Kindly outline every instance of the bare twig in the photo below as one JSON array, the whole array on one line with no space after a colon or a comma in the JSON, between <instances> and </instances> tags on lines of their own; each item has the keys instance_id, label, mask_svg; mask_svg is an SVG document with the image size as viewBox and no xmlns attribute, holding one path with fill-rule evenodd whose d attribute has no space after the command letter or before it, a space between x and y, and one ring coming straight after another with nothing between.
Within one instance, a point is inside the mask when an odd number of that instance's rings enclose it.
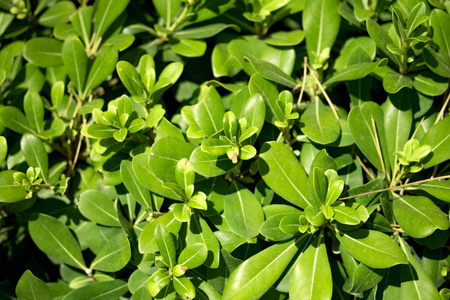
<instances>
[{"instance_id":1,"label":"bare twig","mask_svg":"<svg viewBox=\"0 0 450 300\"><path fill-rule=\"evenodd\" d=\"M450 92L446 99L444 104L439 114L436 119L435 123L433 124L437 124L441 119L443 119L444 114L447 106L450 100Z\"/></svg>"},{"instance_id":2,"label":"bare twig","mask_svg":"<svg viewBox=\"0 0 450 300\"><path fill-rule=\"evenodd\" d=\"M382 172L383 171L385 175L387 175L384 163L383 154L382 156L381 146L378 137L376 126L373 116L374 115L371 115L372 127L373 127L376 144L376 148L379 156L382 168Z\"/></svg>"}]
</instances>

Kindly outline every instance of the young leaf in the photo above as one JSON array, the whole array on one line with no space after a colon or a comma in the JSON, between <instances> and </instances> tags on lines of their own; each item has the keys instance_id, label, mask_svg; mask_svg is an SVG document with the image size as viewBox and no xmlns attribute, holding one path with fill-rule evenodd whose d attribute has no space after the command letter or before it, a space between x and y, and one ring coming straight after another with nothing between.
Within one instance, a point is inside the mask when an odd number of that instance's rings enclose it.
<instances>
[{"instance_id":1,"label":"young leaf","mask_svg":"<svg viewBox=\"0 0 450 300\"><path fill-rule=\"evenodd\" d=\"M351 225L355 225L359 224L361 220L360 219L358 212L354 209L350 207L342 206L335 206L334 209L334 216L333 216L336 221L342 224Z\"/></svg>"},{"instance_id":2,"label":"young leaf","mask_svg":"<svg viewBox=\"0 0 450 300\"><path fill-rule=\"evenodd\" d=\"M189 299L193 299L196 295L195 288L191 281L186 277L173 277L173 281L174 287L176 291L181 297Z\"/></svg>"},{"instance_id":3,"label":"young leaf","mask_svg":"<svg viewBox=\"0 0 450 300\"><path fill-rule=\"evenodd\" d=\"M352 273L352 275L348 278L343 287L344 291L348 293L359 293L370 290L375 286L382 280L384 275L385 275L386 271L385 269L373 269L368 267L361 263L360 263Z\"/></svg>"},{"instance_id":4,"label":"young leaf","mask_svg":"<svg viewBox=\"0 0 450 300\"><path fill-rule=\"evenodd\" d=\"M26 160L29 166L37 168L40 168L42 176L45 182L48 182L48 156L43 143L40 139L33 135L29 134L23 134L20 145Z\"/></svg>"},{"instance_id":5,"label":"young leaf","mask_svg":"<svg viewBox=\"0 0 450 300\"><path fill-rule=\"evenodd\" d=\"M226 140L219 139L215 138L207 138L209 139L204 140L201 145L201 150L213 156L218 156L225 155L232 146L233 148L233 144Z\"/></svg>"},{"instance_id":6,"label":"young leaf","mask_svg":"<svg viewBox=\"0 0 450 300\"><path fill-rule=\"evenodd\" d=\"M421 196L405 196L401 195L397 197L394 197L393 204L394 214L396 219L403 230L409 235L416 238L423 238L428 236L433 233L436 229L447 230L450 226L447 216L428 198Z\"/></svg>"},{"instance_id":7,"label":"young leaf","mask_svg":"<svg viewBox=\"0 0 450 300\"><path fill-rule=\"evenodd\" d=\"M258 235L260 226L264 223L264 214L260 203L250 191L241 185L233 181L228 191L224 207L224 216L231 231L237 235L247 239L252 238Z\"/></svg>"},{"instance_id":8,"label":"young leaf","mask_svg":"<svg viewBox=\"0 0 450 300\"><path fill-rule=\"evenodd\" d=\"M171 277L166 269L159 269L159 270L152 274L148 283L148 289L153 297L154 297L164 288L170 283L171 279Z\"/></svg>"},{"instance_id":9,"label":"young leaf","mask_svg":"<svg viewBox=\"0 0 450 300\"><path fill-rule=\"evenodd\" d=\"M123 183L127 189L133 196L138 203L147 209L152 210L152 205L151 196L149 192L138 180L132 168L132 162L123 160L121 163L120 168L120 173Z\"/></svg>"},{"instance_id":10,"label":"young leaf","mask_svg":"<svg viewBox=\"0 0 450 300\"><path fill-rule=\"evenodd\" d=\"M208 177L216 177L221 175L232 169L234 165L230 159L225 155L219 156L215 156L208 153L204 151L202 151L201 147L197 147L192 153L189 159L195 172L203 176Z\"/></svg>"},{"instance_id":11,"label":"young leaf","mask_svg":"<svg viewBox=\"0 0 450 300\"><path fill-rule=\"evenodd\" d=\"M205 52L207 47L206 42L202 41L195 40L183 38L179 38L181 39L177 39L173 40L172 46L172 50L176 53L182 56L189 57L198 57L203 56Z\"/></svg>"},{"instance_id":12,"label":"young leaf","mask_svg":"<svg viewBox=\"0 0 450 300\"><path fill-rule=\"evenodd\" d=\"M224 289L222 300L259 299L270 288L282 274L302 244L308 239L309 235L303 235L301 238L282 243L278 243L267 248L248 259L236 268L230 276ZM259 284L263 282L266 284Z\"/></svg>"},{"instance_id":13,"label":"young leaf","mask_svg":"<svg viewBox=\"0 0 450 300\"><path fill-rule=\"evenodd\" d=\"M146 97L145 93L145 89L142 83L141 83L139 75L133 65L126 61L119 61L116 66L117 71L120 78L122 82L132 96L137 96L145 99Z\"/></svg>"},{"instance_id":14,"label":"young leaf","mask_svg":"<svg viewBox=\"0 0 450 300\"><path fill-rule=\"evenodd\" d=\"M257 74L264 78L275 82L283 85L289 88L293 89L298 85L293 79L282 70L273 64L269 62L264 61L253 58L244 57L244 59L249 61L252 66L255 70Z\"/></svg>"},{"instance_id":15,"label":"young leaf","mask_svg":"<svg viewBox=\"0 0 450 300\"><path fill-rule=\"evenodd\" d=\"M155 238L159 251L162 256L164 260L169 266L171 268L175 267L176 261L176 250L174 242L169 230L161 223L156 226L155 231Z\"/></svg>"},{"instance_id":16,"label":"young leaf","mask_svg":"<svg viewBox=\"0 0 450 300\"><path fill-rule=\"evenodd\" d=\"M223 117L225 110L220 96L214 87L210 86L211 87L203 88L199 97L199 103L194 106L193 109L194 118L196 122L203 132L209 137L213 135L223 129Z\"/></svg>"},{"instance_id":17,"label":"young leaf","mask_svg":"<svg viewBox=\"0 0 450 300\"><path fill-rule=\"evenodd\" d=\"M30 270L26 270L20 278L18 282L15 290L18 298L25 300L35 300L39 299L46 300L51 300L52 296L49 287L40 279L34 276Z\"/></svg>"},{"instance_id":18,"label":"young leaf","mask_svg":"<svg viewBox=\"0 0 450 300\"><path fill-rule=\"evenodd\" d=\"M28 193L23 186L14 184L14 178L13 174L17 171L11 170L0 171L0 203L11 203L20 201L24 200Z\"/></svg>"},{"instance_id":19,"label":"young leaf","mask_svg":"<svg viewBox=\"0 0 450 300\"><path fill-rule=\"evenodd\" d=\"M259 94L265 102L266 106L266 111L265 120L273 124L277 121L284 122L284 115L283 113L276 103L278 96L278 92L275 86L271 83L264 79L258 74L254 74L250 79L249 84L249 91L252 96Z\"/></svg>"},{"instance_id":20,"label":"young leaf","mask_svg":"<svg viewBox=\"0 0 450 300\"><path fill-rule=\"evenodd\" d=\"M153 253L158 251L157 243L155 237L156 229L157 225L161 224L165 226L168 231L173 234L177 234L181 227L181 223L174 217L173 212L169 212L164 215L156 219L154 219L148 224L144 228L139 237L139 249L140 253Z\"/></svg>"},{"instance_id":21,"label":"young leaf","mask_svg":"<svg viewBox=\"0 0 450 300\"><path fill-rule=\"evenodd\" d=\"M182 1L180 0L172 0L164 1L152 0L153 3L159 16L164 20L167 29L168 28L169 28L173 19L176 15L181 5Z\"/></svg>"},{"instance_id":22,"label":"young leaf","mask_svg":"<svg viewBox=\"0 0 450 300\"><path fill-rule=\"evenodd\" d=\"M284 146L283 144L275 142L268 142L262 146L260 156L260 171L263 178L267 185L274 191L289 202L302 208L312 205L311 200L308 200L308 188L306 184L304 184L307 180L307 176L301 165L289 149Z\"/></svg>"},{"instance_id":23,"label":"young leaf","mask_svg":"<svg viewBox=\"0 0 450 300\"><path fill-rule=\"evenodd\" d=\"M399 247L389 236L377 231L362 229L346 232L337 232L336 235L339 240L354 258L368 266L374 268L387 268L395 265L408 263L406 257Z\"/></svg>"},{"instance_id":24,"label":"young leaf","mask_svg":"<svg viewBox=\"0 0 450 300\"><path fill-rule=\"evenodd\" d=\"M32 239L39 249L48 255L68 265L85 270L87 269L78 243L69 230L62 222L50 216L43 214L37 214L28 222L29 231Z\"/></svg>"},{"instance_id":25,"label":"young leaf","mask_svg":"<svg viewBox=\"0 0 450 300\"><path fill-rule=\"evenodd\" d=\"M76 12L69 17L70 20L77 33L82 39L85 45L89 45L91 37L91 28L93 12L94 11L93 6L83 7L79 8Z\"/></svg>"},{"instance_id":26,"label":"young leaf","mask_svg":"<svg viewBox=\"0 0 450 300\"><path fill-rule=\"evenodd\" d=\"M331 271L324 241L324 237L321 232L317 237L306 249L301 255L295 266L291 281L289 292L290 299L331 299L333 288L333 281L331 275Z\"/></svg>"}]
</instances>

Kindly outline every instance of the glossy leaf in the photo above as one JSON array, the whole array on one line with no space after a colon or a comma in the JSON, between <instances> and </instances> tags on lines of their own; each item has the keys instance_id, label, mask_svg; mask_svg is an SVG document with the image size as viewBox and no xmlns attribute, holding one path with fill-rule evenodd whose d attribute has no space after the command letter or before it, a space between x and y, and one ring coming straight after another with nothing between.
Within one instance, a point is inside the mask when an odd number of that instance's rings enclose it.
<instances>
[{"instance_id":1,"label":"glossy leaf","mask_svg":"<svg viewBox=\"0 0 450 300\"><path fill-rule=\"evenodd\" d=\"M116 48L112 45L104 45L96 56L95 60L90 69L86 83L85 88L84 94L87 95L91 91L98 87L114 70L118 59L118 52ZM110 2L108 1L102 1L105 2ZM115 1L111 1L111 3Z\"/></svg>"},{"instance_id":2,"label":"glossy leaf","mask_svg":"<svg viewBox=\"0 0 450 300\"><path fill-rule=\"evenodd\" d=\"M174 0L162 1L154 0L152 1L158 13L163 19L167 27L169 28L171 24L172 19L175 17L182 2L181 0Z\"/></svg>"},{"instance_id":3,"label":"glossy leaf","mask_svg":"<svg viewBox=\"0 0 450 300\"><path fill-rule=\"evenodd\" d=\"M25 116L18 108L11 106L0 107L0 122L6 127L18 133L24 134L27 133L34 133L35 130L28 119Z\"/></svg>"},{"instance_id":4,"label":"glossy leaf","mask_svg":"<svg viewBox=\"0 0 450 300\"><path fill-rule=\"evenodd\" d=\"M275 32L266 37L264 41L268 44L270 45L279 46L294 46L299 44L303 41L304 37L304 32L300 30L294 30L290 31L281 31Z\"/></svg>"},{"instance_id":5,"label":"glossy leaf","mask_svg":"<svg viewBox=\"0 0 450 300\"><path fill-rule=\"evenodd\" d=\"M344 291L351 293L358 293L366 291L371 289L377 285L383 278L386 272L386 269L373 269L366 266L364 264L360 263L352 273L351 277L348 278L343 287Z\"/></svg>"},{"instance_id":6,"label":"glossy leaf","mask_svg":"<svg viewBox=\"0 0 450 300\"><path fill-rule=\"evenodd\" d=\"M418 185L414 187L425 191L431 195L441 200L448 202L450 202L450 182L448 181L430 181L432 182L423 183L419 185Z\"/></svg>"},{"instance_id":7,"label":"glossy leaf","mask_svg":"<svg viewBox=\"0 0 450 300\"><path fill-rule=\"evenodd\" d=\"M278 96L278 92L274 85L264 79L260 75L256 74L250 78L249 86L249 90L252 96L258 93L262 97L266 105L266 115L265 120L273 124L277 121L284 122L284 117L283 113L276 103Z\"/></svg>"},{"instance_id":8,"label":"glossy leaf","mask_svg":"<svg viewBox=\"0 0 450 300\"><path fill-rule=\"evenodd\" d=\"M80 93L84 90L84 85L86 80L88 68L88 59L86 55L85 47L77 37L71 36L65 40L63 46L62 51L62 55L65 69L68 75L71 80L75 85Z\"/></svg>"},{"instance_id":9,"label":"glossy leaf","mask_svg":"<svg viewBox=\"0 0 450 300\"><path fill-rule=\"evenodd\" d=\"M43 26L52 28L59 24L66 23L69 16L74 13L76 9L74 4L70 1L60 1L45 11L39 18L38 23Z\"/></svg>"},{"instance_id":10,"label":"glossy leaf","mask_svg":"<svg viewBox=\"0 0 450 300\"><path fill-rule=\"evenodd\" d=\"M205 245L201 243L195 243L193 244L187 245L180 254L178 258L178 264L179 264L188 268L188 269L192 269L198 267L203 264L207 257L207 249Z\"/></svg>"},{"instance_id":11,"label":"glossy leaf","mask_svg":"<svg viewBox=\"0 0 450 300\"><path fill-rule=\"evenodd\" d=\"M24 187L16 184L14 184L14 179L13 175L16 171L10 170L0 171L0 202L11 203L20 201L24 200L27 195L27 192Z\"/></svg>"},{"instance_id":12,"label":"glossy leaf","mask_svg":"<svg viewBox=\"0 0 450 300\"><path fill-rule=\"evenodd\" d=\"M197 147L192 153L189 159L195 172L203 176L208 177L215 177L224 174L228 171L232 169L234 165L230 159L225 155L219 156L215 156L201 150L201 147Z\"/></svg>"},{"instance_id":13,"label":"glossy leaf","mask_svg":"<svg viewBox=\"0 0 450 300\"><path fill-rule=\"evenodd\" d=\"M119 61L116 66L117 71L120 78L122 82L125 86L132 96L136 96L140 97L145 98L145 90L143 84L141 83L139 75L133 65L126 61Z\"/></svg>"},{"instance_id":14,"label":"glossy leaf","mask_svg":"<svg viewBox=\"0 0 450 300\"><path fill-rule=\"evenodd\" d=\"M400 196L394 197L393 204L394 214L396 219L403 230L409 235L416 238L423 238L433 233L436 229L447 230L450 226L447 216L428 198L421 196Z\"/></svg>"},{"instance_id":15,"label":"glossy leaf","mask_svg":"<svg viewBox=\"0 0 450 300\"><path fill-rule=\"evenodd\" d=\"M115 299L119 298L125 294L128 290L128 283L121 280L114 280L110 281L95 282L74 290L68 294L62 299L66 300L87 299L93 299L91 298L102 300Z\"/></svg>"},{"instance_id":16,"label":"glossy leaf","mask_svg":"<svg viewBox=\"0 0 450 300\"><path fill-rule=\"evenodd\" d=\"M250 191L241 185L233 181L228 191L224 206L224 216L232 232L241 237L249 239L258 235L260 227L264 221L264 214L260 203Z\"/></svg>"},{"instance_id":17,"label":"glossy leaf","mask_svg":"<svg viewBox=\"0 0 450 300\"><path fill-rule=\"evenodd\" d=\"M188 232L186 236L186 240L187 244L191 244L200 243L204 244L208 250L208 255L204 264L206 266L210 268L216 268L219 266L220 258L220 246L218 241L208 224L197 212L191 216L191 220L188 224Z\"/></svg>"},{"instance_id":18,"label":"glossy leaf","mask_svg":"<svg viewBox=\"0 0 450 300\"><path fill-rule=\"evenodd\" d=\"M45 147L43 143L40 139L33 135L29 134L22 135L21 144L21 149L29 166L36 168L40 168L42 176L45 182L49 181L48 180L48 156Z\"/></svg>"},{"instance_id":19,"label":"glossy leaf","mask_svg":"<svg viewBox=\"0 0 450 300\"><path fill-rule=\"evenodd\" d=\"M181 296L185 298L191 299L195 297L196 296L194 284L193 286L192 282L186 277L174 277L173 279L174 287L177 293Z\"/></svg>"},{"instance_id":20,"label":"glossy leaf","mask_svg":"<svg viewBox=\"0 0 450 300\"><path fill-rule=\"evenodd\" d=\"M168 213L156 219L154 219L148 224L144 228L139 238L139 251L142 253L153 253L158 251L158 248L155 237L155 230L158 224L163 224L170 233L177 234L181 226L181 222L180 222L174 217L173 212L168 212Z\"/></svg>"},{"instance_id":21,"label":"glossy leaf","mask_svg":"<svg viewBox=\"0 0 450 300\"><path fill-rule=\"evenodd\" d=\"M95 21L93 31L97 39L103 36L106 31L126 8L130 0L100 0L96 6L96 10L94 16Z\"/></svg>"},{"instance_id":22,"label":"glossy leaf","mask_svg":"<svg viewBox=\"0 0 450 300\"><path fill-rule=\"evenodd\" d=\"M131 251L130 244L127 237L122 230L119 234L117 234L108 240L108 242L104 245L90 265L90 269L103 271L110 272L115 272L121 270L127 264L130 259L131 255Z\"/></svg>"},{"instance_id":23,"label":"glossy leaf","mask_svg":"<svg viewBox=\"0 0 450 300\"><path fill-rule=\"evenodd\" d=\"M203 41L194 40L192 39L180 38L175 41L172 45L172 50L176 53L182 56L189 57L198 57L203 56L206 50L207 46L205 42Z\"/></svg>"},{"instance_id":24,"label":"glossy leaf","mask_svg":"<svg viewBox=\"0 0 450 300\"><path fill-rule=\"evenodd\" d=\"M340 134L340 127L339 122L334 115L330 107L325 106L319 98L316 98L313 103L310 104L306 110L302 115L300 120L301 124L301 128L308 138L317 143L322 144L327 144L332 143L338 139Z\"/></svg>"},{"instance_id":25,"label":"glossy leaf","mask_svg":"<svg viewBox=\"0 0 450 300\"><path fill-rule=\"evenodd\" d=\"M321 232L317 237L306 249L301 255L295 266L291 281L289 292L290 298L297 299L331 299L333 288L333 284L329 262L323 235Z\"/></svg>"},{"instance_id":26,"label":"glossy leaf","mask_svg":"<svg viewBox=\"0 0 450 300\"><path fill-rule=\"evenodd\" d=\"M406 257L399 247L389 236L377 231L362 229L346 232L338 232L337 237L339 240L355 259L368 266L374 268L386 268L401 264L407 264L407 260Z\"/></svg>"},{"instance_id":27,"label":"glossy leaf","mask_svg":"<svg viewBox=\"0 0 450 300\"><path fill-rule=\"evenodd\" d=\"M308 236L305 235L299 239L273 245L269 247L248 259L233 271L228 280L224 290L222 299L259 299L280 276L284 271L302 243L304 243ZM265 282L264 286L259 282Z\"/></svg>"},{"instance_id":28,"label":"glossy leaf","mask_svg":"<svg viewBox=\"0 0 450 300\"><path fill-rule=\"evenodd\" d=\"M387 92L391 94L396 93L403 88L407 87L408 88L412 89L413 85L413 81L409 76L398 74L400 73L387 73L383 79L383 86L386 91Z\"/></svg>"},{"instance_id":29,"label":"glossy leaf","mask_svg":"<svg viewBox=\"0 0 450 300\"><path fill-rule=\"evenodd\" d=\"M140 183L135 174L132 168L132 163L129 161L121 161L120 171L121 177L124 184L127 189L133 196L138 203L144 207L151 210L152 206L151 196L148 190Z\"/></svg>"},{"instance_id":30,"label":"glossy leaf","mask_svg":"<svg viewBox=\"0 0 450 300\"><path fill-rule=\"evenodd\" d=\"M1 136L0 137L0 165L2 164L5 159L7 155L8 149L7 141L5 137Z\"/></svg>"},{"instance_id":31,"label":"glossy leaf","mask_svg":"<svg viewBox=\"0 0 450 300\"><path fill-rule=\"evenodd\" d=\"M45 300L51 300L52 296L49 287L40 279L34 276L31 271L27 270L23 274L20 278L17 284L16 289L16 293L19 298L25 300L36 300L40 299Z\"/></svg>"},{"instance_id":32,"label":"glossy leaf","mask_svg":"<svg viewBox=\"0 0 450 300\"><path fill-rule=\"evenodd\" d=\"M431 153L425 160L424 164L424 168L428 168L445 161L450 158L450 154L448 150L450 146L450 117L445 117L445 118L432 127L427 132L420 142L422 146L423 145L427 145L431 146Z\"/></svg>"},{"instance_id":33,"label":"glossy leaf","mask_svg":"<svg viewBox=\"0 0 450 300\"><path fill-rule=\"evenodd\" d=\"M40 133L44 131L44 105L42 100L40 96L36 91L32 90L28 90L24 98L24 110L26 116L30 122L30 124L36 132Z\"/></svg>"},{"instance_id":34,"label":"glossy leaf","mask_svg":"<svg viewBox=\"0 0 450 300\"><path fill-rule=\"evenodd\" d=\"M215 23L217 24L213 24L187 29L182 30L175 32L173 36L177 38L198 39L203 39L211 37L216 35L222 31L228 28L232 28L236 31L240 31L240 29L237 25L229 24Z\"/></svg>"},{"instance_id":35,"label":"glossy leaf","mask_svg":"<svg viewBox=\"0 0 450 300\"><path fill-rule=\"evenodd\" d=\"M87 218L92 221L102 225L109 226L119 226L119 222L114 206L113 201L106 195L99 191L93 190L87 190L81 194L80 198L79 207L80 212Z\"/></svg>"},{"instance_id":36,"label":"glossy leaf","mask_svg":"<svg viewBox=\"0 0 450 300\"><path fill-rule=\"evenodd\" d=\"M383 59L372 63L361 63L352 65L345 68L333 74L334 75L322 84L326 88L337 82L347 81L359 79L363 78L370 74L379 66L383 66L387 64L387 59Z\"/></svg>"},{"instance_id":37,"label":"glossy leaf","mask_svg":"<svg viewBox=\"0 0 450 300\"><path fill-rule=\"evenodd\" d=\"M23 54L26 59L40 67L54 67L58 66L63 65L62 54L62 49L63 43L55 39L44 37L38 37L30 40L26 43Z\"/></svg>"},{"instance_id":38,"label":"glossy leaf","mask_svg":"<svg viewBox=\"0 0 450 300\"><path fill-rule=\"evenodd\" d=\"M308 191L306 183L307 179L306 173L301 165L292 153L283 144L275 142L268 142L261 148L260 159L260 169L263 179L270 188L286 200L302 208L312 205L312 202L308 198Z\"/></svg>"},{"instance_id":39,"label":"glossy leaf","mask_svg":"<svg viewBox=\"0 0 450 300\"><path fill-rule=\"evenodd\" d=\"M50 216L43 214L37 214L29 221L28 225L30 234L33 241L38 247L42 251L48 255L68 265L85 270L87 269L78 243L69 230L62 222Z\"/></svg>"},{"instance_id":40,"label":"glossy leaf","mask_svg":"<svg viewBox=\"0 0 450 300\"><path fill-rule=\"evenodd\" d=\"M175 261L176 250L174 242L172 236L168 230L163 224L159 223L155 229L155 240L157 244L159 251L163 258L170 268L173 268L175 265L176 259Z\"/></svg>"},{"instance_id":41,"label":"glossy leaf","mask_svg":"<svg viewBox=\"0 0 450 300\"><path fill-rule=\"evenodd\" d=\"M88 45L90 41L91 37L91 27L93 12L94 10L92 6L88 6L86 7L82 7L78 9L75 13L70 16L70 19L71 23L74 27L77 32L78 36L80 36L85 45Z\"/></svg>"},{"instance_id":42,"label":"glossy leaf","mask_svg":"<svg viewBox=\"0 0 450 300\"><path fill-rule=\"evenodd\" d=\"M280 84L293 89L298 85L293 79L282 70L276 66L269 62L264 61L256 59L252 59L244 56L244 59L248 60L257 73L262 77Z\"/></svg>"}]
</instances>

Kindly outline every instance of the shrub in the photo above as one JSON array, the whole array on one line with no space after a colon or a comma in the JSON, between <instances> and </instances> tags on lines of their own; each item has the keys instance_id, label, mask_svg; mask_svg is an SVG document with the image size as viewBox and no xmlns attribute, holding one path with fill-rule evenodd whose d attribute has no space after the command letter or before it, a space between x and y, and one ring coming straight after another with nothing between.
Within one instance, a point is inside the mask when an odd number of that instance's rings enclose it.
<instances>
[{"instance_id":1,"label":"shrub","mask_svg":"<svg viewBox=\"0 0 450 300\"><path fill-rule=\"evenodd\" d=\"M448 299L449 239L450 118L448 114L450 66L450 2L439 0L355 1L325 0L134 0L59 1L55 0L0 1L0 86L0 193L1 293L7 298L34 299L264 299Z\"/></svg>"}]
</instances>

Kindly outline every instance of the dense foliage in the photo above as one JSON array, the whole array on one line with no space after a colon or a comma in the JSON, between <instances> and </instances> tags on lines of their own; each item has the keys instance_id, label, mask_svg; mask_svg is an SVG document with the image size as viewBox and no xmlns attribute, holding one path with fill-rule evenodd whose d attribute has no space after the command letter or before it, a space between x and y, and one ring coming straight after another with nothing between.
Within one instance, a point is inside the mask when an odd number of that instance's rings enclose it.
<instances>
[{"instance_id":1,"label":"dense foliage","mask_svg":"<svg viewBox=\"0 0 450 300\"><path fill-rule=\"evenodd\" d=\"M89 0L0 0L0 297L26 299L313 299L449 299L450 248L449 244L450 162L450 117L448 113L450 66L450 1L442 0Z\"/></svg>"}]
</instances>

